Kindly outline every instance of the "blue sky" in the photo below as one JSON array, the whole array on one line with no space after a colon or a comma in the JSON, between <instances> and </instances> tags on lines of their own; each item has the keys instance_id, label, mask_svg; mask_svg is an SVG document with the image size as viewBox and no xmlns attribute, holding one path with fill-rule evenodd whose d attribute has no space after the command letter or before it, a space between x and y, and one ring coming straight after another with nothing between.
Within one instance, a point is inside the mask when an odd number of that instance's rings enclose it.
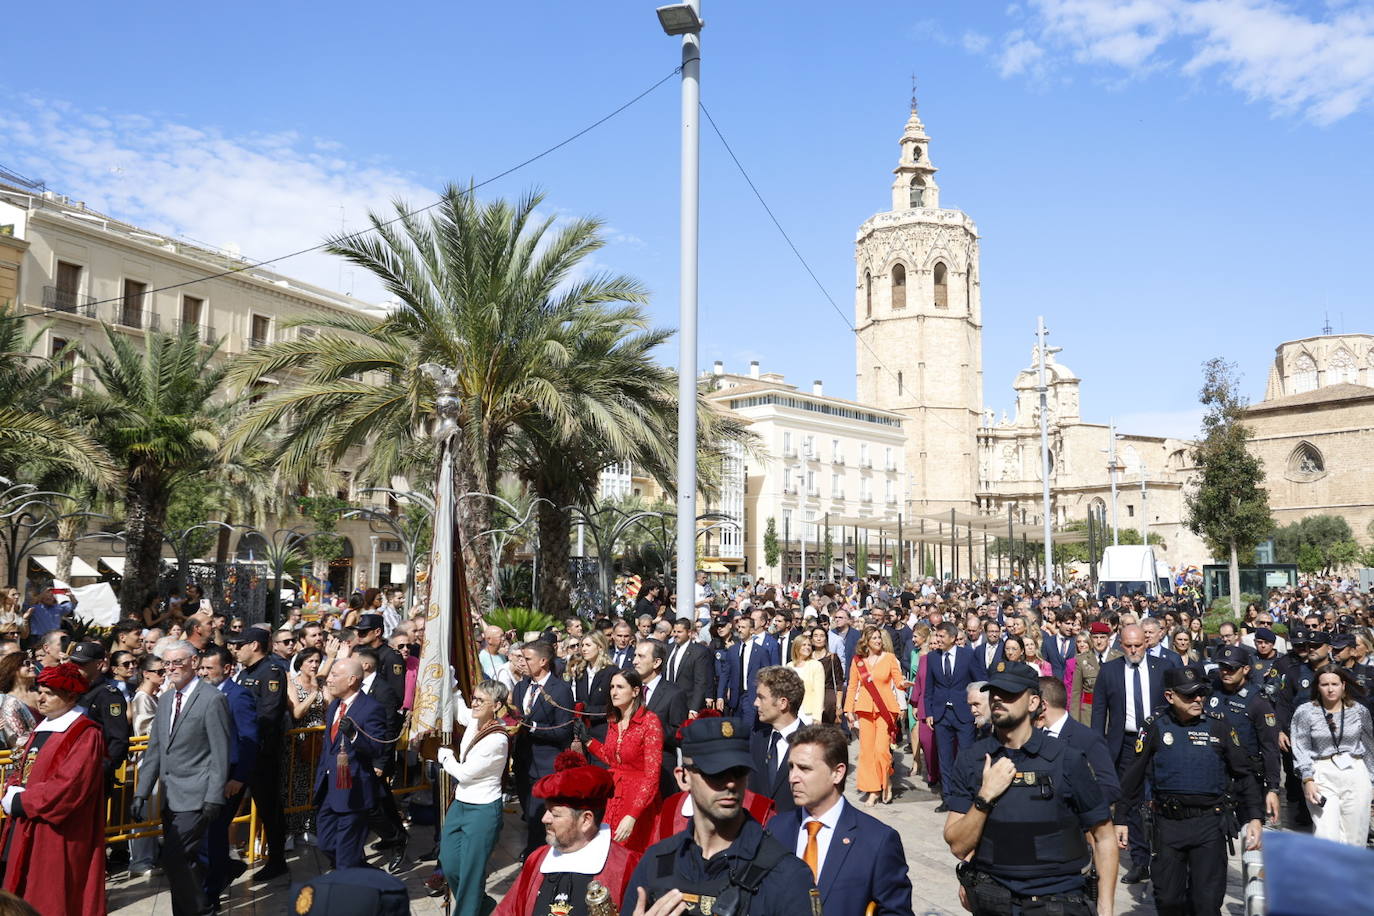
<instances>
[{"instance_id":1,"label":"blue sky","mask_svg":"<svg viewBox=\"0 0 1374 916\"><path fill-rule=\"evenodd\" d=\"M1217 354L1239 362L1248 394L1259 400L1276 343L1320 333L1327 312L1336 330L1372 331L1368 272L1374 192L1370 117L1374 102L1374 0L1034 0L1012 3L705 3L703 99L789 233L847 317L853 313L853 233L872 212L885 209L914 70L945 206L962 208L978 222L982 237L985 399L995 409L1011 406L1010 380L1028 360L1036 314L1044 314L1063 361L1083 377L1083 416L1101 422L1115 414L1129 432L1183 434L1195 429L1200 363ZM264 258L306 246L398 195L425 204L446 181L483 180L592 122L667 74L679 60L677 42L660 33L651 2L412 3L388 8L342 0L328 6L246 2L208 16L196 6L144 8L77 2L57 23L37 4L11 11L13 34L0 84L0 163L127 220ZM737 371L754 358L800 385L820 377L834 394L853 395L853 337L797 263L707 128L702 139L701 368L720 358ZM542 187L550 212L603 217L609 242L593 266L633 274L652 288L655 320L677 325L678 89L676 78L597 131L483 191L508 197ZM371 295L367 279L319 255L278 265L312 281Z\"/></svg>"}]
</instances>

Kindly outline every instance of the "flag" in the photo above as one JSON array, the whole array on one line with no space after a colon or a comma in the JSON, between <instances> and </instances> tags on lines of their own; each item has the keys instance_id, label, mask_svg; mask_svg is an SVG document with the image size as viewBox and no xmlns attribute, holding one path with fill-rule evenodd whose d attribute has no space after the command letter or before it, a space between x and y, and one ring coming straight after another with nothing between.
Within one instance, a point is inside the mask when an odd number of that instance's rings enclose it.
<instances>
[{"instance_id":1,"label":"flag","mask_svg":"<svg viewBox=\"0 0 1374 916\"><path fill-rule=\"evenodd\" d=\"M426 623L412 712L412 731L415 736L453 733L455 723L454 702L455 680L470 694L474 681L475 659L471 657L470 623L460 536L457 527L452 442L452 436L440 446L440 462L433 519L434 529Z\"/></svg>"}]
</instances>

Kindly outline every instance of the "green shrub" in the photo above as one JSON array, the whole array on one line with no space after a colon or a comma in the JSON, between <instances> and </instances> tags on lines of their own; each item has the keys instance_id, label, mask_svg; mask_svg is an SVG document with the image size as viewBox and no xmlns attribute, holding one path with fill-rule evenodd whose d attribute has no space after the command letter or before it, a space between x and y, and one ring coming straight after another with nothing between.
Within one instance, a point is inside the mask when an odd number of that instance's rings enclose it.
<instances>
[{"instance_id":1,"label":"green shrub","mask_svg":"<svg viewBox=\"0 0 1374 916\"><path fill-rule=\"evenodd\" d=\"M519 639L523 639L525 633L540 632L553 625L554 619L551 615L527 608L517 607L493 608L485 616L487 623L498 626L504 631L514 631Z\"/></svg>"}]
</instances>

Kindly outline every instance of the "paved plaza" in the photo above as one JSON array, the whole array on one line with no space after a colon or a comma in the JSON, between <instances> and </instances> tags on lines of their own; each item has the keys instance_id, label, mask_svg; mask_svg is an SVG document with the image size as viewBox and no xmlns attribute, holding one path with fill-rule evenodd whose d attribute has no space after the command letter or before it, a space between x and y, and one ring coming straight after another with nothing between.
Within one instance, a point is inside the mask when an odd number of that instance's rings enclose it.
<instances>
[{"instance_id":1,"label":"paved plaza","mask_svg":"<svg viewBox=\"0 0 1374 916\"><path fill-rule=\"evenodd\" d=\"M923 781L918 779L920 788L908 788L889 805L870 810L901 833L914 889L913 910L919 916L952 916L967 912L960 908L952 858L941 837L945 815L933 812L939 800L925 789ZM110 912L116 916L170 916L172 909L165 879L158 875L148 878L112 880L109 885ZM221 912L238 916L273 916L289 912L290 882L284 879L253 887L247 874L236 882ZM500 844L493 858L489 891L498 898L515 880L524 831L516 813L508 812ZM444 913L441 899L427 897L423 883L432 871L431 863L418 863L402 876L411 892L412 912L418 916ZM1147 885L1124 886L1117 883L1117 914L1151 914L1155 912ZM324 870L327 863L311 846L290 854L291 867L297 881ZM1243 916L1238 855L1233 858L1225 915ZM411 853L421 853L429 843L430 827L416 827L412 834ZM895 758L901 784L910 786L903 754ZM846 800L857 804L858 795L851 788Z\"/></svg>"}]
</instances>

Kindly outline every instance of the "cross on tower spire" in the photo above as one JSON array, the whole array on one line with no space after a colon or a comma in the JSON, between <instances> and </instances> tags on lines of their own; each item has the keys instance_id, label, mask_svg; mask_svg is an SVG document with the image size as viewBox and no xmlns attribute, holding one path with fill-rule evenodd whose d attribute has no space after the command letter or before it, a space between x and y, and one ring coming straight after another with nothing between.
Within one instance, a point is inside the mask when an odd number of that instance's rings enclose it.
<instances>
[{"instance_id":1,"label":"cross on tower spire","mask_svg":"<svg viewBox=\"0 0 1374 916\"><path fill-rule=\"evenodd\" d=\"M914 72L911 75L912 88L911 101L911 114L918 114L917 89L917 78Z\"/></svg>"}]
</instances>

